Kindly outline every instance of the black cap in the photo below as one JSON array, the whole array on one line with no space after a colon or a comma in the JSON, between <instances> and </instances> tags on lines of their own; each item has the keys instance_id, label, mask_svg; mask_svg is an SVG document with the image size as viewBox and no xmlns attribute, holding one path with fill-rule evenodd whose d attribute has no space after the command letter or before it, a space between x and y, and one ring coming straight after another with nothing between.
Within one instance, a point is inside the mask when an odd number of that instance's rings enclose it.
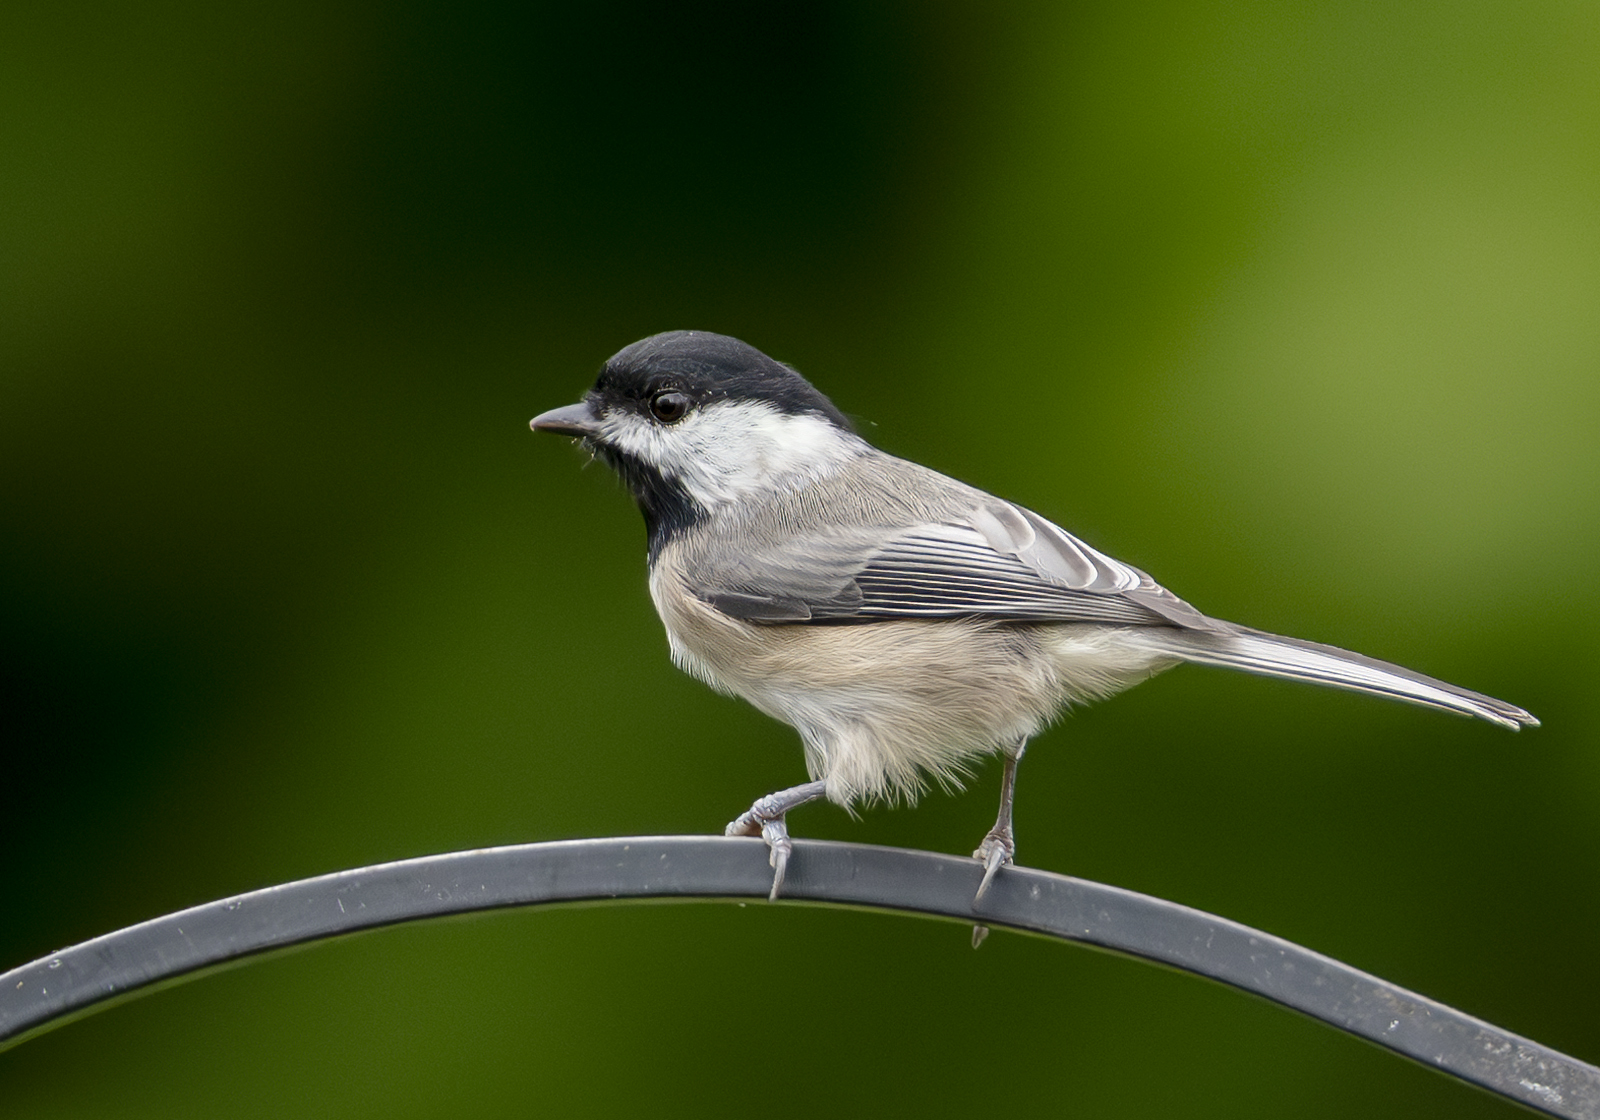
<instances>
[{"instance_id":1,"label":"black cap","mask_svg":"<svg viewBox=\"0 0 1600 1120\"><path fill-rule=\"evenodd\" d=\"M607 361L594 387L594 395L607 404L627 404L639 408L655 394L667 389L684 392L700 407L721 400L758 400L785 414L818 414L844 430L853 430L849 421L830 401L797 372L737 338L703 331L672 331L653 335L627 346Z\"/></svg>"}]
</instances>

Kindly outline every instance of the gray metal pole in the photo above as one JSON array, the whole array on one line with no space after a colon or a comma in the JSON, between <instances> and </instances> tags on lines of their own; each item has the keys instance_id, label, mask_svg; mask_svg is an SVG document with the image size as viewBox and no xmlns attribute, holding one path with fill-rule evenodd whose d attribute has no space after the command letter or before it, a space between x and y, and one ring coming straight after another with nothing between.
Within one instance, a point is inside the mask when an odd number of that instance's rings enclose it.
<instances>
[{"instance_id":1,"label":"gray metal pole","mask_svg":"<svg viewBox=\"0 0 1600 1120\"><path fill-rule=\"evenodd\" d=\"M971 859L927 852L798 839L780 903L821 903L922 914L1012 928L1091 945L1205 976L1282 1004L1452 1076L1551 1115L1579 1120L1600 1120L1600 1069L1289 942L1217 916L1117 888L1025 868L1003 868L979 906L973 904L983 867ZM672 836L579 840L466 851L359 868L255 891L164 916L65 949L0 976L0 1049L157 984L268 951L391 924L484 910L555 903L660 898L765 898L772 880L763 842L748 838Z\"/></svg>"}]
</instances>

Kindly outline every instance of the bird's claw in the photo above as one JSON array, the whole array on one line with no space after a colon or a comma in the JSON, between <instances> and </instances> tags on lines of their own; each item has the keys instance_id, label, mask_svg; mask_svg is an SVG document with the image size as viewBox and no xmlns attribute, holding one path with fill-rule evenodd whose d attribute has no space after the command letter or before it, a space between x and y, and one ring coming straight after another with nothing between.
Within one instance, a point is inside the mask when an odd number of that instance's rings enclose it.
<instances>
[{"instance_id":1,"label":"bird's claw","mask_svg":"<svg viewBox=\"0 0 1600 1120\"><path fill-rule=\"evenodd\" d=\"M763 823L753 808L740 815L726 826L724 836L753 836L762 835Z\"/></svg>"},{"instance_id":2,"label":"bird's claw","mask_svg":"<svg viewBox=\"0 0 1600 1120\"><path fill-rule=\"evenodd\" d=\"M787 829L786 812L795 802L780 795L770 795L756 801L751 808L726 826L725 836L761 836L769 848L769 863L775 872L768 900L777 901L786 877L787 865L793 850L793 844Z\"/></svg>"},{"instance_id":3,"label":"bird's claw","mask_svg":"<svg viewBox=\"0 0 1600 1120\"><path fill-rule=\"evenodd\" d=\"M769 864L774 870L773 882L769 895L769 901L776 901L780 895L786 873L787 864L794 846L788 834L785 817L780 817L774 820L764 823L761 829L761 835L769 847Z\"/></svg>"},{"instance_id":4,"label":"bird's claw","mask_svg":"<svg viewBox=\"0 0 1600 1120\"><path fill-rule=\"evenodd\" d=\"M983 878L974 898L974 905L981 902L991 885L1000 867L1012 864L1015 851L1015 841L1010 829L992 830L973 854L974 858L983 862L985 870Z\"/></svg>"}]
</instances>

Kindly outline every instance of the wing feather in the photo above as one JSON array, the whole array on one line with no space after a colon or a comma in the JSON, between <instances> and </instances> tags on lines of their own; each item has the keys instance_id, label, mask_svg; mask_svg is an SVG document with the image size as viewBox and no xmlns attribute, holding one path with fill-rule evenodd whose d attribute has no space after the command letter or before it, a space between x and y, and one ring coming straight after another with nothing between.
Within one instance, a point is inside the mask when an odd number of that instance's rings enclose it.
<instances>
[{"instance_id":1,"label":"wing feather","mask_svg":"<svg viewBox=\"0 0 1600 1120\"><path fill-rule=\"evenodd\" d=\"M1090 622L1123 625L1219 626L1133 568L1104 555L1032 512L984 495L985 500L959 518L897 527L849 526L788 535L778 544L727 550L722 561L705 556L695 593L724 613L756 623L842 623L894 618L985 617L1015 621Z\"/></svg>"}]
</instances>

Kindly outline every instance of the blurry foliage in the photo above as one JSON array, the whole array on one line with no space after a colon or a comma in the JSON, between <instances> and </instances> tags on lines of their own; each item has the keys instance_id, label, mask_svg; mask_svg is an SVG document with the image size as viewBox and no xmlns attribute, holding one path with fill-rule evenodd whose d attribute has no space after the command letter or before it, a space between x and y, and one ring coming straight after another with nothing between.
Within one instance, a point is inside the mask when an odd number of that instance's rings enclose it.
<instances>
[{"instance_id":1,"label":"blurry foliage","mask_svg":"<svg viewBox=\"0 0 1600 1120\"><path fill-rule=\"evenodd\" d=\"M1563 3L1122 5L654 5L6 5L0 21L0 731L6 744L3 965L179 906L320 871L451 848L569 836L716 830L758 794L802 777L793 733L675 673L643 588L642 527L614 482L524 421L579 394L607 354L647 332L686 326L731 332L802 368L880 443L1052 515L1217 614L1391 658L1529 706L1547 725L1523 736L1359 698L1187 669L1068 720L1031 750L1018 793L1023 861L1160 894L1265 927L1592 1061L1599 1059L1600 757L1593 690L1600 491L1600 17ZM657 1114L883 1112L1391 1116L1509 1114L1509 1107L1237 994L1113 959L1000 934L974 955L962 929L853 914L712 906L509 915L378 934L252 966L107 1013L0 1056L6 1116ZM854 820L824 806L795 817L797 833L968 851L992 818L993 772L966 795Z\"/></svg>"}]
</instances>

